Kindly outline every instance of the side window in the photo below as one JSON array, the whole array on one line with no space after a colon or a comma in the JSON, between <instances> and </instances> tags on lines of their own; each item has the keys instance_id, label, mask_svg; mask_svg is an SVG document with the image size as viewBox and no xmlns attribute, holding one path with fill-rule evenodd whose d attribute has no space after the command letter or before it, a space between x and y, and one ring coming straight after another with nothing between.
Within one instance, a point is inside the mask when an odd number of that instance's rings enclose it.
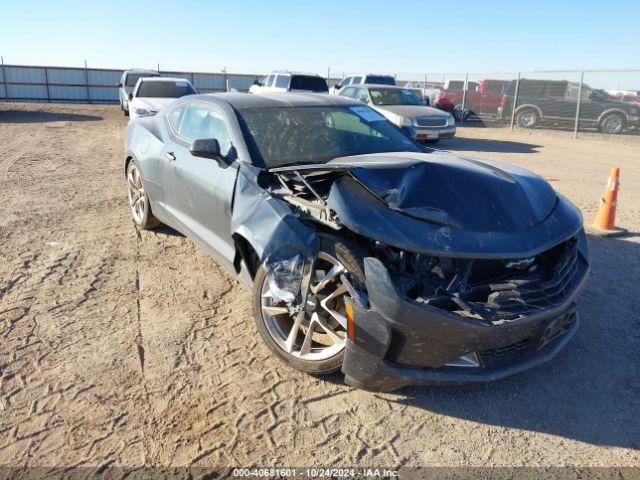
<instances>
[{"instance_id":1,"label":"side window","mask_svg":"<svg viewBox=\"0 0 640 480\"><path fill-rule=\"evenodd\" d=\"M275 87L280 88L288 88L289 84L289 76L283 75L277 75L275 83Z\"/></svg>"},{"instance_id":2,"label":"side window","mask_svg":"<svg viewBox=\"0 0 640 480\"><path fill-rule=\"evenodd\" d=\"M369 100L367 90L363 88L360 88L356 89L356 96L355 98L359 101L366 103L368 103Z\"/></svg>"},{"instance_id":3,"label":"side window","mask_svg":"<svg viewBox=\"0 0 640 480\"><path fill-rule=\"evenodd\" d=\"M179 135L184 138L190 141L198 139L217 139L219 143L221 152L226 155L231 147L231 140L223 118L213 110L205 105L195 104L186 107L179 129Z\"/></svg>"},{"instance_id":4,"label":"side window","mask_svg":"<svg viewBox=\"0 0 640 480\"><path fill-rule=\"evenodd\" d=\"M362 77L360 76L355 76L357 77L353 77L352 85L353 84L361 84L362 82Z\"/></svg>"},{"instance_id":5,"label":"side window","mask_svg":"<svg viewBox=\"0 0 640 480\"><path fill-rule=\"evenodd\" d=\"M340 96L351 97L349 98L354 98L355 92L355 87L348 87L344 89L344 90L340 92Z\"/></svg>"},{"instance_id":6,"label":"side window","mask_svg":"<svg viewBox=\"0 0 640 480\"><path fill-rule=\"evenodd\" d=\"M182 114L184 110L184 105L179 105L181 106L176 107L169 112L167 116L168 121L173 131L177 133L179 131L180 121L182 117Z\"/></svg>"},{"instance_id":7,"label":"side window","mask_svg":"<svg viewBox=\"0 0 640 480\"><path fill-rule=\"evenodd\" d=\"M352 77L346 77L340 82L339 87L340 88L341 88L349 84L351 80Z\"/></svg>"},{"instance_id":8,"label":"side window","mask_svg":"<svg viewBox=\"0 0 640 480\"><path fill-rule=\"evenodd\" d=\"M264 86L270 87L271 86L272 86L274 78L274 75L269 75L266 79Z\"/></svg>"}]
</instances>

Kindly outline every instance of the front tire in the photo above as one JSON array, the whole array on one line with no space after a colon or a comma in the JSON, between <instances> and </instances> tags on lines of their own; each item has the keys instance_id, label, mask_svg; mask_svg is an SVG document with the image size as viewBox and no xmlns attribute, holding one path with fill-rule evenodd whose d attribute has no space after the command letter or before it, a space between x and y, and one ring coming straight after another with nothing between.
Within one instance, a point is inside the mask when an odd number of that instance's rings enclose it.
<instances>
[{"instance_id":1,"label":"front tire","mask_svg":"<svg viewBox=\"0 0 640 480\"><path fill-rule=\"evenodd\" d=\"M158 227L160 223L152 212L148 196L143 183L139 167L136 160L131 160L127 167L126 178L128 197L132 218L136 226L142 229L149 230Z\"/></svg>"},{"instance_id":2,"label":"front tire","mask_svg":"<svg viewBox=\"0 0 640 480\"><path fill-rule=\"evenodd\" d=\"M264 266L260 266L254 279L253 296L253 309L257 330L265 343L275 356L288 365L299 370L316 375L333 373L341 368L344 358L344 351L346 336L346 318L344 298L348 295L346 287L342 280L341 275L345 276L356 289L364 289L364 259L366 255L364 249L355 243L334 235L320 233L320 248L310 283L307 307L304 312L291 315L285 302L274 298Z\"/></svg>"}]
</instances>

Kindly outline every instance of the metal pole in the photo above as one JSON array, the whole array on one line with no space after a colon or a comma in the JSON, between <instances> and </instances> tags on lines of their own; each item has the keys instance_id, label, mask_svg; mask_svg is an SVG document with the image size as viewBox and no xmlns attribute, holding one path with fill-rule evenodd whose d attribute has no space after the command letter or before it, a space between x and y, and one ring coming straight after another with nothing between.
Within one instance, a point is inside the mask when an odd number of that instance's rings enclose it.
<instances>
[{"instance_id":1,"label":"metal pole","mask_svg":"<svg viewBox=\"0 0 640 480\"><path fill-rule=\"evenodd\" d=\"M584 70L580 72L580 81L579 85L577 103L575 119L574 130L573 135L573 139L576 139L577 137L578 128L580 111L581 99L581 95L583 84Z\"/></svg>"},{"instance_id":2,"label":"metal pole","mask_svg":"<svg viewBox=\"0 0 640 480\"><path fill-rule=\"evenodd\" d=\"M327 67L327 77L326 79L328 85L330 78L330 67Z\"/></svg>"},{"instance_id":3,"label":"metal pole","mask_svg":"<svg viewBox=\"0 0 640 480\"><path fill-rule=\"evenodd\" d=\"M87 95L87 99L88 103L91 103L89 86L89 82L87 66L87 62L85 59L84 61L85 75L86 89Z\"/></svg>"},{"instance_id":4,"label":"metal pole","mask_svg":"<svg viewBox=\"0 0 640 480\"><path fill-rule=\"evenodd\" d=\"M2 67L3 81L5 93L5 98L8 102L9 97L8 92L7 80L5 66L3 57L0 57L0 62Z\"/></svg>"},{"instance_id":5,"label":"metal pole","mask_svg":"<svg viewBox=\"0 0 640 480\"><path fill-rule=\"evenodd\" d=\"M468 73L466 73L465 78L463 90L462 109L463 110L459 113L461 114L460 122L461 124L464 120L465 115L464 114L466 100L466 96L468 87Z\"/></svg>"},{"instance_id":6,"label":"metal pole","mask_svg":"<svg viewBox=\"0 0 640 480\"><path fill-rule=\"evenodd\" d=\"M520 71L518 73L517 80L515 90L514 99L512 107L510 126L511 130L513 130L515 115L515 113L519 91L519 86L521 75Z\"/></svg>"},{"instance_id":7,"label":"metal pole","mask_svg":"<svg viewBox=\"0 0 640 480\"><path fill-rule=\"evenodd\" d=\"M47 101L49 102L51 101L50 96L50 92L48 76L48 68L44 66L44 70L46 87Z\"/></svg>"}]
</instances>

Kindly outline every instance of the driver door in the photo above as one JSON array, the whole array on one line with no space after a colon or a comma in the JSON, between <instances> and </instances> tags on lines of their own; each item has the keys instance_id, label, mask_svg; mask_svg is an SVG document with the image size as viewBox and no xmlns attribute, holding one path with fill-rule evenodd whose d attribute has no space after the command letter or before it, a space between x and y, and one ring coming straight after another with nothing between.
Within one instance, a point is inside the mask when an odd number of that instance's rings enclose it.
<instances>
[{"instance_id":1,"label":"driver door","mask_svg":"<svg viewBox=\"0 0 640 480\"><path fill-rule=\"evenodd\" d=\"M190 144L197 139L218 139L222 155L228 154L232 147L228 124L223 114L212 105L205 103L193 102L186 105L180 113L179 124L170 129L173 134L172 142L167 143L160 159L163 191L168 211L180 225L181 229L211 254L221 260L232 263L235 251L230 230L231 208L232 197L238 169L231 166L223 168L216 160L193 156L189 150ZM175 119L170 111L168 118L170 124Z\"/></svg>"}]
</instances>

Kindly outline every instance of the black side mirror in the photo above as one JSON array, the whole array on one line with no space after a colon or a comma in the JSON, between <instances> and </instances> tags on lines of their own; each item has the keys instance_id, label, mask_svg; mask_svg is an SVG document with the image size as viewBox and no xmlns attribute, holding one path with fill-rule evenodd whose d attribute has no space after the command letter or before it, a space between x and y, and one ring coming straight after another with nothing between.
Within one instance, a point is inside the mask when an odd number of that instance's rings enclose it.
<instances>
[{"instance_id":1,"label":"black side mirror","mask_svg":"<svg viewBox=\"0 0 640 480\"><path fill-rule=\"evenodd\" d=\"M123 86L121 82L120 82L115 85L119 88L121 88Z\"/></svg>"},{"instance_id":2,"label":"black side mirror","mask_svg":"<svg viewBox=\"0 0 640 480\"><path fill-rule=\"evenodd\" d=\"M132 100L133 98L133 94L131 91L128 95L129 100Z\"/></svg>"},{"instance_id":3,"label":"black side mirror","mask_svg":"<svg viewBox=\"0 0 640 480\"><path fill-rule=\"evenodd\" d=\"M226 168L229 165L225 156L221 152L219 142L215 139L197 139L192 142L189 148L190 153L194 156L215 160L222 168Z\"/></svg>"}]
</instances>

